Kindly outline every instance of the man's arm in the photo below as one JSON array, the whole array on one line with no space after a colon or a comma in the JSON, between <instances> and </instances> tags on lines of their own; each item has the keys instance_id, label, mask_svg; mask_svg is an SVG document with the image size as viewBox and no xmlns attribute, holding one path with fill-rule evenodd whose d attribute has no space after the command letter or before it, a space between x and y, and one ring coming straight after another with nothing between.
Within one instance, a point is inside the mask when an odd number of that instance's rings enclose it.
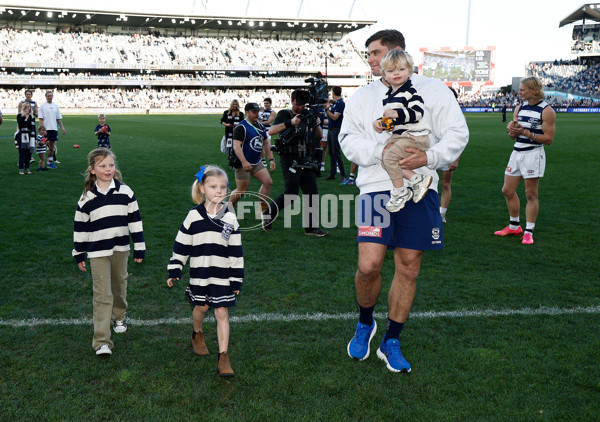
<instances>
[{"instance_id":1,"label":"man's arm","mask_svg":"<svg viewBox=\"0 0 600 422\"><path fill-rule=\"evenodd\" d=\"M293 126L297 126L301 121L298 115L296 115L289 119L291 112L287 112L283 110L278 113L276 118L273 124L270 128L268 134L271 136L278 134Z\"/></svg>"},{"instance_id":2,"label":"man's arm","mask_svg":"<svg viewBox=\"0 0 600 422\"><path fill-rule=\"evenodd\" d=\"M332 112L328 109L325 110L328 117L329 118L333 120L338 120L338 119L341 115L341 113L337 112Z\"/></svg>"},{"instance_id":3,"label":"man's arm","mask_svg":"<svg viewBox=\"0 0 600 422\"><path fill-rule=\"evenodd\" d=\"M248 167L252 168L251 167L250 163L247 161L243 153L242 146L242 142L236 139L234 139L233 144L233 149L236 155L242 164L242 166L246 171Z\"/></svg>"},{"instance_id":4,"label":"man's arm","mask_svg":"<svg viewBox=\"0 0 600 422\"><path fill-rule=\"evenodd\" d=\"M426 165L430 169L436 170L453 162L460 157L469 140L469 131L462 111L452 92L440 81L432 94L432 98L436 99L431 109L426 111L433 113L430 117L432 133L436 142L425 152L407 148L411 155L399 162L403 169L415 169Z\"/></svg>"},{"instance_id":5,"label":"man's arm","mask_svg":"<svg viewBox=\"0 0 600 422\"><path fill-rule=\"evenodd\" d=\"M554 137L556 128L555 127L556 114L555 113L551 106L547 106L542 113L542 127L543 135L537 135L534 141L542 144L549 145L553 142Z\"/></svg>"},{"instance_id":6,"label":"man's arm","mask_svg":"<svg viewBox=\"0 0 600 422\"><path fill-rule=\"evenodd\" d=\"M38 118L39 122L39 126L45 126L44 123L44 109L43 104L39 111L40 112Z\"/></svg>"},{"instance_id":7,"label":"man's arm","mask_svg":"<svg viewBox=\"0 0 600 422\"><path fill-rule=\"evenodd\" d=\"M66 131L63 125L62 120L63 119L57 119L57 122L62 131L63 135L66 134Z\"/></svg>"},{"instance_id":8,"label":"man's arm","mask_svg":"<svg viewBox=\"0 0 600 422\"><path fill-rule=\"evenodd\" d=\"M366 110L370 107L368 95L361 95L360 89L351 97L346 105L339 138L341 148L346 158L350 161L362 167L367 167L381 163L384 143L377 140L378 135L372 125L372 121L368 121L368 126L365 126L365 122L369 120L372 113Z\"/></svg>"}]
</instances>

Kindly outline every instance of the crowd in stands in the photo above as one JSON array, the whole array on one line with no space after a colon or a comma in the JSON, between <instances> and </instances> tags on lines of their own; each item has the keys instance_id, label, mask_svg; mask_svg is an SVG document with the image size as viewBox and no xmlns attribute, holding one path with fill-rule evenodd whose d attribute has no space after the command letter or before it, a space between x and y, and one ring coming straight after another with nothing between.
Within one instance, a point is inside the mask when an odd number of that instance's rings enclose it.
<instances>
[{"instance_id":1,"label":"crowd in stands","mask_svg":"<svg viewBox=\"0 0 600 422\"><path fill-rule=\"evenodd\" d=\"M516 106L520 103L519 97L514 92L510 94L496 93L479 93L459 95L459 102L462 107L490 107L499 112L505 104L509 108ZM544 98L552 107L570 107L574 108L579 107L600 107L600 100L586 99L577 100L558 97L554 96Z\"/></svg>"},{"instance_id":2,"label":"crowd in stands","mask_svg":"<svg viewBox=\"0 0 600 422\"><path fill-rule=\"evenodd\" d=\"M571 91L587 95L600 95L600 63L579 64L575 61L568 62L560 61L540 63L529 63L527 70L530 75L540 78L545 87L563 91Z\"/></svg>"},{"instance_id":3,"label":"crowd in stands","mask_svg":"<svg viewBox=\"0 0 600 422\"><path fill-rule=\"evenodd\" d=\"M205 108L228 108L232 100L236 99L243 105L249 102L255 102L262 104L264 97L272 97L274 108L283 108L288 104L291 90L267 89L263 90L249 89L206 90L202 89L155 89L151 88L133 89L118 88L114 89L94 88L78 89L54 89L54 101L62 110L69 109L97 108L104 109L116 108L139 109ZM0 90L0 104L15 107L24 97L25 89L6 90ZM40 104L45 102L44 89L36 88L33 93L33 99Z\"/></svg>"},{"instance_id":4,"label":"crowd in stands","mask_svg":"<svg viewBox=\"0 0 600 422\"><path fill-rule=\"evenodd\" d=\"M259 38L203 37L185 36L171 37L152 34L110 35L103 33L62 32L54 33L3 28L0 32L0 62L22 62L69 65L145 65L152 66L175 65L204 66L261 66L277 68L305 66L324 67L326 57L329 65L348 67L366 67L365 63L348 38L338 41L324 40L282 40Z\"/></svg>"},{"instance_id":5,"label":"crowd in stands","mask_svg":"<svg viewBox=\"0 0 600 422\"><path fill-rule=\"evenodd\" d=\"M153 88L70 88L54 90L54 101L62 109L83 109L87 108L104 109L116 108L133 109L175 109L228 108L232 100L236 99L243 105L249 102L256 102L260 104L265 97L271 97L273 101L273 108L278 109L288 106L291 90L271 89L187 89ZM516 93L506 94L499 92L479 92L459 95L459 102L462 107L492 107L499 112L505 104L509 109L521 103ZM553 97L545 100L554 107L600 107L600 100L570 100L565 98ZM0 102L4 107L15 106L24 98L24 89L16 89L0 90ZM33 97L39 104L43 102L45 89L38 88L34 90Z\"/></svg>"},{"instance_id":6,"label":"crowd in stands","mask_svg":"<svg viewBox=\"0 0 600 422\"><path fill-rule=\"evenodd\" d=\"M102 74L87 72L71 72L67 73L63 72L53 73L22 73L10 72L6 71L0 71L0 78L7 80L21 80L25 79L50 80L62 81L60 80L79 81L85 82L94 80L107 81L117 81L115 82L128 81L140 82L147 81L172 81L184 86L188 82L219 81L228 82L239 81L262 82L269 82L273 83L294 81L292 82L303 84L305 79L314 75L294 73L294 76L276 76L250 72L247 76L230 76L236 72L208 72L186 73L151 73L111 72Z\"/></svg>"}]
</instances>

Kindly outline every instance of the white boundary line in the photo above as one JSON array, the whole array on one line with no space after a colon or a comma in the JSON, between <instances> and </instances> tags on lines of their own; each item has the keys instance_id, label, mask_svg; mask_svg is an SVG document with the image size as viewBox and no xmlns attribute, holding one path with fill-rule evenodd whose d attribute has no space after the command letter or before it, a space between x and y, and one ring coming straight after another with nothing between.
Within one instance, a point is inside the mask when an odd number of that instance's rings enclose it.
<instances>
[{"instance_id":1,"label":"white boundary line","mask_svg":"<svg viewBox=\"0 0 600 422\"><path fill-rule=\"evenodd\" d=\"M471 310L414 312L410 314L411 319L463 318L474 318L518 315L523 316L554 316L572 314L600 314L600 306L563 308L549 307L513 309L487 310L475 309ZM234 323L273 322L314 321L341 320L358 320L358 312L345 313L331 314L322 313L288 314L275 313L269 314L258 314L242 316L231 316L230 321ZM15 328L22 327L34 327L48 325L52 326L79 325L92 325L92 320L88 318L66 319L55 319L51 318L43 319L34 318L22 320L12 319L0 319L0 326L7 326ZM191 317L187 318L165 318L148 320L134 319L127 319L129 324L141 326L174 325L191 324ZM375 313L376 318L386 319L387 315L383 313ZM214 317L206 316L205 321L214 321Z\"/></svg>"}]
</instances>

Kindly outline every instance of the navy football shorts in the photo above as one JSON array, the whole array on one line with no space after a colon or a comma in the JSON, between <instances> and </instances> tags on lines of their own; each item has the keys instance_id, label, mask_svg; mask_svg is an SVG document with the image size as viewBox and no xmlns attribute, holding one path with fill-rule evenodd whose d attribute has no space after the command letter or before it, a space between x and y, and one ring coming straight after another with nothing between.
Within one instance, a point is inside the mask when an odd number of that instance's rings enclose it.
<instances>
[{"instance_id":1,"label":"navy football shorts","mask_svg":"<svg viewBox=\"0 0 600 422\"><path fill-rule=\"evenodd\" d=\"M423 199L418 203L409 200L402 210L392 213L388 212L385 206L390 197L389 191L368 193L358 196L356 221L358 228L357 242L366 242L384 244L391 248L397 247L416 250L434 250L443 248L443 238L442 221L439 209L439 197L436 191L430 189Z\"/></svg>"}]
</instances>

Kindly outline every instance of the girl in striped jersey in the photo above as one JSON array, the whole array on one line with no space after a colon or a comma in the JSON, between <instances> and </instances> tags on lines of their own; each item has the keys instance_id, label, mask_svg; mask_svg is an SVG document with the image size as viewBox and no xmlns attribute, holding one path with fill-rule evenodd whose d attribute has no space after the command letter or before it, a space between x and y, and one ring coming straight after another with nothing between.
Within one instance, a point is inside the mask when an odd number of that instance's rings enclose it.
<instances>
[{"instance_id":1,"label":"girl in striped jersey","mask_svg":"<svg viewBox=\"0 0 600 422\"><path fill-rule=\"evenodd\" d=\"M88 154L88 166L83 194L77 205L74 227L74 248L72 253L81 271L87 271L85 262L86 254L90 261L93 283L93 315L94 333L92 345L98 355L111 355L113 346L110 330L111 318L116 333L126 332L125 317L127 306L126 295L128 270L127 263L130 252L130 234L134 244L134 262L141 263L145 256L145 244L142 223L137 201L132 190L120 181L121 175L116 167L114 154L106 148L98 148Z\"/></svg>"},{"instance_id":2,"label":"girl in striped jersey","mask_svg":"<svg viewBox=\"0 0 600 422\"><path fill-rule=\"evenodd\" d=\"M228 180L225 171L217 166L203 166L197 175L192 187L192 199L198 205L189 211L178 232L174 244L172 257L168 265L169 276L167 282L169 287L173 287L173 281L180 280L183 267L189 257L190 263L190 280L186 292L193 307L193 330L191 341L194 353L203 356L209 355L202 328L205 313L212 307L217 321L217 334L219 349L217 371L220 376L235 376L229 360L228 349L230 331L228 315L228 308L236 305L236 296L241 290L244 268L240 228L235 214L223 204L228 192Z\"/></svg>"},{"instance_id":3,"label":"girl in striped jersey","mask_svg":"<svg viewBox=\"0 0 600 422\"><path fill-rule=\"evenodd\" d=\"M380 64L382 75L389 86L388 92L383 100L383 118L376 119L373 123L374 129L380 133L384 130L393 131L393 135L389 138L383 151L382 165L390 177L393 184L390 199L386 205L388 212L396 212L404 208L406 202L412 200L416 203L422 200L433 180L431 176L418 174L411 170L403 169L399 164L399 160L408 157L411 153L406 152L407 147L425 151L429 148L429 130L422 120L424 112L424 104L422 98L413 86L410 78L413 72L414 62L409 54L399 49L392 49L385 55ZM408 179L408 187L404 183L404 179Z\"/></svg>"}]
</instances>

